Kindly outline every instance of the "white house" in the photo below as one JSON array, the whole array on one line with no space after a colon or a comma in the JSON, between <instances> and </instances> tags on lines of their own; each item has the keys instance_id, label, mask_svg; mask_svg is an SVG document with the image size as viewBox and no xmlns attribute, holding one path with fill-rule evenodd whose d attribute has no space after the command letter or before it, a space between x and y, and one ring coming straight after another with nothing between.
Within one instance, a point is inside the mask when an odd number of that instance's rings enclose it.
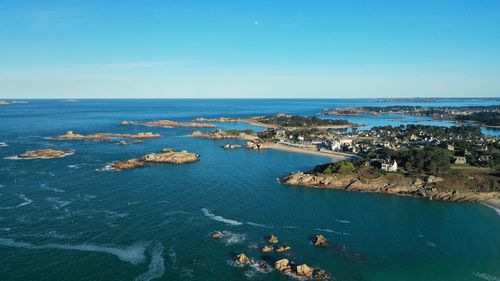
<instances>
[{"instance_id":1,"label":"white house","mask_svg":"<svg viewBox=\"0 0 500 281\"><path fill-rule=\"evenodd\" d=\"M397 170L398 166L396 161L395 159L392 163L389 161L384 161L381 165L381 169L385 171L392 172L398 171Z\"/></svg>"}]
</instances>

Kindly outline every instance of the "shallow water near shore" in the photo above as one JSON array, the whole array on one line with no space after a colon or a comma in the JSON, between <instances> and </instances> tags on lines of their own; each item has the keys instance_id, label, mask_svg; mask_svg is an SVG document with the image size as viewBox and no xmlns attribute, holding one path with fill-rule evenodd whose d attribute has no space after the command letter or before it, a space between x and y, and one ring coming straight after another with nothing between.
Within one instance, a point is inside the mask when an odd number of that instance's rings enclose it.
<instances>
[{"instance_id":1,"label":"shallow water near shore","mask_svg":"<svg viewBox=\"0 0 500 281\"><path fill-rule=\"evenodd\" d=\"M58 100L36 100L29 103L0 107L0 141L8 144L0 150L0 280L291 280L278 272L263 273L251 267L235 267L230 262L233 255L242 252L257 260L272 260L284 256L297 262L323 268L338 280L500 280L500 217L495 210L481 204L438 202L380 194L301 188L282 185L276 180L293 171L310 169L315 165L327 162L329 158L283 151L224 150L220 146L227 143L244 143L238 140L215 141L190 137L192 129L120 126L122 120L143 121L165 119L185 121L200 117L239 116L243 117L284 112L308 115L320 113L323 107L377 105L392 105L368 100L85 100L75 103L64 103ZM122 172L95 172L113 161L126 159L158 151L166 147L188 150L202 155L200 161L186 165L158 165ZM69 130L85 134L98 132L121 133L153 132L162 134L163 138L146 140L141 144L122 146L113 142L67 141L50 140L45 137L64 133ZM30 150L44 148L75 150L74 154L63 158L19 160L3 159ZM282 243L293 247L290 253L263 255L260 251L270 233L277 235ZM377 116L358 119L369 125L400 124L406 120ZM311 245L310 235L323 234L331 242L328 248L318 249ZM493 101L446 101L444 105L488 105ZM223 129L259 128L237 123L221 123ZM211 233L220 230L228 231L221 240L211 240ZM407 121L449 125L449 122L426 121L413 117ZM348 249L340 252L343 245Z\"/></svg>"}]
</instances>

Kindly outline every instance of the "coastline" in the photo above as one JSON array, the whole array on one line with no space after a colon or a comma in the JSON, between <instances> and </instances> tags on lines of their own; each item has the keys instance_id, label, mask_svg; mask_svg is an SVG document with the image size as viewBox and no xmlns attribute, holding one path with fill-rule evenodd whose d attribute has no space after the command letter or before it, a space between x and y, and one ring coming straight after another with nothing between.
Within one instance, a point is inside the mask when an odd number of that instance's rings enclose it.
<instances>
[{"instance_id":1,"label":"coastline","mask_svg":"<svg viewBox=\"0 0 500 281\"><path fill-rule=\"evenodd\" d=\"M489 199L491 200L487 200L483 202L482 203L482 204L496 211L499 216L500 214L500 199Z\"/></svg>"},{"instance_id":2,"label":"coastline","mask_svg":"<svg viewBox=\"0 0 500 281\"><path fill-rule=\"evenodd\" d=\"M270 148L268 149L273 149L290 152L301 153L309 154L318 156L327 157L331 159L341 161L339 160L344 160L358 157L357 155L353 155L345 153L337 152L332 152L332 153L313 150L308 149L289 146L276 143L274 143L266 147Z\"/></svg>"},{"instance_id":3,"label":"coastline","mask_svg":"<svg viewBox=\"0 0 500 281\"><path fill-rule=\"evenodd\" d=\"M249 118L242 118L238 119L239 122L246 123L250 125L263 127L270 128L281 128L292 129L292 130L296 129L300 129L302 127L285 127L273 124L263 123L259 121L256 120L257 117L253 117ZM306 128L327 129L342 129L353 128L361 126L363 126L359 124L350 124L352 123L345 125L337 125L315 126L309 126Z\"/></svg>"}]
</instances>

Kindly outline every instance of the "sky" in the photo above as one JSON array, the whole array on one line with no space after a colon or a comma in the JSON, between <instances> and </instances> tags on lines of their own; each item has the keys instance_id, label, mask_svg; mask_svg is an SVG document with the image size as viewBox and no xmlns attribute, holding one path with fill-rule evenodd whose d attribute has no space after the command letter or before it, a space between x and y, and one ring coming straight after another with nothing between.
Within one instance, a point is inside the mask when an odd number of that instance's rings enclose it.
<instances>
[{"instance_id":1,"label":"sky","mask_svg":"<svg viewBox=\"0 0 500 281\"><path fill-rule=\"evenodd\" d=\"M46 1L0 0L0 98L353 98L376 97L500 97L500 1L494 0L371 0L236 0L128 1L124 0Z\"/></svg>"}]
</instances>

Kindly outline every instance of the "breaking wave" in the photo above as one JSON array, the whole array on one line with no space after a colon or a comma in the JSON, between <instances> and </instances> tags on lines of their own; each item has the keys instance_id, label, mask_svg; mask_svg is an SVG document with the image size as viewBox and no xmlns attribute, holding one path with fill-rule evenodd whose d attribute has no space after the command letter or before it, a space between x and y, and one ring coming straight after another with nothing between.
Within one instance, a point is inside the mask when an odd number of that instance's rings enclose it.
<instances>
[{"instance_id":1,"label":"breaking wave","mask_svg":"<svg viewBox=\"0 0 500 281\"><path fill-rule=\"evenodd\" d=\"M335 219L337 222L342 223L347 223L345 224L350 223L351 223L349 220Z\"/></svg>"},{"instance_id":2,"label":"breaking wave","mask_svg":"<svg viewBox=\"0 0 500 281\"><path fill-rule=\"evenodd\" d=\"M350 233L344 232L339 232L332 229L318 228L317 228L314 230L325 232L332 233L340 235L350 235Z\"/></svg>"},{"instance_id":3,"label":"breaking wave","mask_svg":"<svg viewBox=\"0 0 500 281\"><path fill-rule=\"evenodd\" d=\"M264 228L273 228L273 226L270 226L262 224L251 222L247 222L247 224L252 226Z\"/></svg>"},{"instance_id":4,"label":"breaking wave","mask_svg":"<svg viewBox=\"0 0 500 281\"><path fill-rule=\"evenodd\" d=\"M500 281L500 277L492 275L485 273L479 272L475 272L471 274L473 275L484 280L489 281Z\"/></svg>"},{"instance_id":5,"label":"breaking wave","mask_svg":"<svg viewBox=\"0 0 500 281\"><path fill-rule=\"evenodd\" d=\"M0 207L1 210L8 210L17 208L25 206L30 204L34 202L34 201L28 198L23 194L16 194L19 198L23 200L24 202L21 203L16 206L10 207Z\"/></svg>"},{"instance_id":6,"label":"breaking wave","mask_svg":"<svg viewBox=\"0 0 500 281\"><path fill-rule=\"evenodd\" d=\"M136 278L133 280L138 281L149 281L158 278L159 278L165 273L164 257L162 256L164 249L163 245L160 242L156 244L152 250L151 255L151 260L148 269L148 271L140 275Z\"/></svg>"},{"instance_id":7,"label":"breaking wave","mask_svg":"<svg viewBox=\"0 0 500 281\"><path fill-rule=\"evenodd\" d=\"M236 225L241 225L244 223L235 220L227 219L221 216L216 215L212 213L207 209L205 208L203 208L201 209L204 214L204 215L213 220L221 222L228 224L238 226Z\"/></svg>"},{"instance_id":8,"label":"breaking wave","mask_svg":"<svg viewBox=\"0 0 500 281\"><path fill-rule=\"evenodd\" d=\"M117 256L120 260L136 264L144 262L145 258L145 253L146 243L138 242L126 248L119 248L95 245L91 244L81 244L77 245L63 244L54 244L54 243L38 245L26 242L18 242L13 239L7 238L0 238L0 245L8 247L22 248L29 249L37 250L42 249L53 249L70 250L105 253Z\"/></svg>"}]
</instances>

